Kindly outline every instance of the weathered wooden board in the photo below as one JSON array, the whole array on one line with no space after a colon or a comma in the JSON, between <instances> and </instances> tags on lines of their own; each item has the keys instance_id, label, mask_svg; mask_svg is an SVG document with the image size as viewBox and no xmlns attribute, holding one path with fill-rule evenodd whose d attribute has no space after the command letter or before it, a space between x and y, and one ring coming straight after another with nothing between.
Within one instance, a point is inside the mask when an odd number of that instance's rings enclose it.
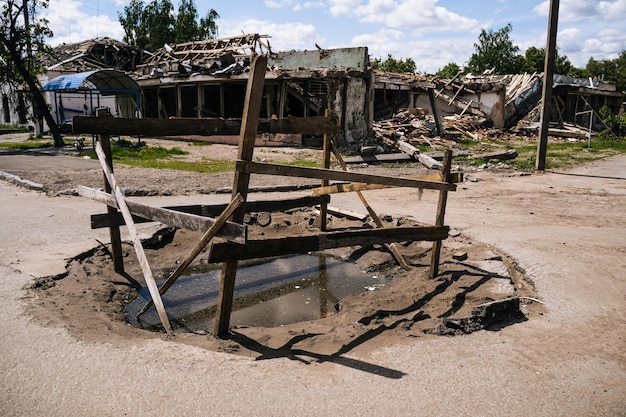
<instances>
[{"instance_id":1,"label":"weathered wooden board","mask_svg":"<svg viewBox=\"0 0 626 417\"><path fill-rule=\"evenodd\" d=\"M318 196L307 196L293 199L279 200L252 201L245 204L245 212L284 211L301 207L310 207L329 202L331 198L325 194ZM206 217L218 217L226 208L227 204L218 204L216 205L201 205L167 206L162 208L164 209ZM95 229L113 226L124 225L123 217L119 214L112 215L108 214L95 214L91 216L91 228ZM132 216L135 223L153 222L153 220L134 215Z\"/></svg>"},{"instance_id":2,"label":"weathered wooden board","mask_svg":"<svg viewBox=\"0 0 626 417\"><path fill-rule=\"evenodd\" d=\"M195 215L157 207L153 207L130 201L126 201L126 205L131 213L142 218L160 222L169 226L181 228L194 231L203 232L207 230L214 224L215 220L211 218ZM228 221L218 234L219 237L231 241L242 244L246 241L247 228L243 225ZM104 192L87 187L79 186L77 190L80 195L100 202L112 207L117 207L117 203L114 197Z\"/></svg>"},{"instance_id":3,"label":"weathered wooden board","mask_svg":"<svg viewBox=\"0 0 626 417\"><path fill-rule=\"evenodd\" d=\"M388 188L394 188L393 186L373 184L357 183L343 183L312 189L313 195L320 196L330 194L350 192L355 192ZM409 178L427 181L436 181L440 178L440 174L434 174L430 175L417 177L411 177ZM458 183L463 181L463 173L453 173L451 176L451 183Z\"/></svg>"},{"instance_id":4,"label":"weathered wooden board","mask_svg":"<svg viewBox=\"0 0 626 417\"><path fill-rule=\"evenodd\" d=\"M386 154L366 155L350 157L343 159L348 164L354 164L361 163L376 164L386 162L409 162L413 160L411 156L404 153L389 153L391 154Z\"/></svg>"},{"instance_id":5,"label":"weathered wooden board","mask_svg":"<svg viewBox=\"0 0 626 417\"><path fill-rule=\"evenodd\" d=\"M236 164L236 168L238 172L297 177L342 181L359 182L374 184L389 185L397 187L406 187L430 189L452 191L456 191L456 185L444 182L425 181L403 178L389 177L380 175L356 173L344 171L331 170L320 168L312 168L272 164L238 160Z\"/></svg>"},{"instance_id":6,"label":"weathered wooden board","mask_svg":"<svg viewBox=\"0 0 626 417\"><path fill-rule=\"evenodd\" d=\"M241 120L237 119L205 118L201 119L191 118L151 119L145 118L141 119L135 118L96 118L84 116L74 116L72 127L74 134L84 133L112 135L172 136L191 135L205 136L222 135L239 135L241 128ZM318 117L290 117L282 119L260 119L256 133L305 134L317 135L332 134L337 130L337 119L333 117L316 116Z\"/></svg>"},{"instance_id":7,"label":"weathered wooden board","mask_svg":"<svg viewBox=\"0 0 626 417\"><path fill-rule=\"evenodd\" d=\"M214 263L228 261L261 258L316 251L341 247L360 246L407 241L438 241L448 238L449 226L439 227L406 227L328 232L307 236L292 236L267 239L248 239L245 246L228 243L216 243L212 245L209 255L209 262Z\"/></svg>"}]
</instances>

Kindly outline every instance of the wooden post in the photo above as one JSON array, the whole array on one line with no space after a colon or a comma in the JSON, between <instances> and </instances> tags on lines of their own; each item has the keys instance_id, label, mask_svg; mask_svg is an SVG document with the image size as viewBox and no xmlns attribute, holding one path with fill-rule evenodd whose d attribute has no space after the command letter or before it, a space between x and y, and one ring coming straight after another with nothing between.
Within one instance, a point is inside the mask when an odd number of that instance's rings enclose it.
<instances>
[{"instance_id":1,"label":"wooden post","mask_svg":"<svg viewBox=\"0 0 626 417\"><path fill-rule=\"evenodd\" d=\"M434 93L432 89L428 89L428 92L431 108L436 126L438 135L443 135L444 131L439 112L436 105L436 99Z\"/></svg>"},{"instance_id":2,"label":"wooden post","mask_svg":"<svg viewBox=\"0 0 626 417\"><path fill-rule=\"evenodd\" d=\"M331 141L332 139L330 134L323 134L323 154L322 156L323 168L327 169L331 168L330 167ZM327 231L327 222L328 204L324 202L320 204L319 226L321 231ZM324 187L329 185L329 180L325 179L321 179L321 186ZM325 111L325 117L331 117L331 111L327 108Z\"/></svg>"},{"instance_id":3,"label":"wooden post","mask_svg":"<svg viewBox=\"0 0 626 417\"><path fill-rule=\"evenodd\" d=\"M258 54L253 61L248 80L241 127L238 154L238 159L245 161L252 161L264 87L265 75L267 67L267 56ZM215 336L222 336L228 333L230 318L232 307L235 281L238 261L225 261L222 271L217 304L216 322L214 332ZM247 198L250 174L236 170L234 178L233 191L233 198L239 193L246 200ZM232 222L243 223L245 211L245 205L241 206L233 213Z\"/></svg>"},{"instance_id":4,"label":"wooden post","mask_svg":"<svg viewBox=\"0 0 626 417\"><path fill-rule=\"evenodd\" d=\"M114 271L121 274L124 273L124 267L122 251L122 246L120 230L119 226L111 226L109 229L111 244L111 251L114 267ZM99 135L98 139L101 144L103 150L106 157L106 162L111 172L113 172L112 154L109 135ZM96 109L96 117L108 117L108 110L104 108ZM106 177L106 174L103 174L104 180L104 191L110 194L112 189ZM112 216L117 215L118 210L107 205L107 213Z\"/></svg>"},{"instance_id":5,"label":"wooden post","mask_svg":"<svg viewBox=\"0 0 626 417\"><path fill-rule=\"evenodd\" d=\"M111 187L114 191L118 206L122 214L132 240L135 251L147 285L151 296L154 301L157 311L164 328L168 334L172 334L172 329L159 293L158 288L154 279L140 239L138 235L130 212L125 202L120 188L116 183L114 175L109 169L106 157L100 143L96 143L96 152L99 158L102 168Z\"/></svg>"},{"instance_id":6,"label":"wooden post","mask_svg":"<svg viewBox=\"0 0 626 417\"><path fill-rule=\"evenodd\" d=\"M439 271L438 271L440 259L440 255L442 244L442 240L438 240L434 242L431 256L430 279L434 278L438 275ZM447 190L441 190L439 196L435 226L440 227L444 225L445 212L447 201ZM443 165L441 176L441 181L450 183L450 175L452 159L452 151L448 149L444 152Z\"/></svg>"},{"instance_id":7,"label":"wooden post","mask_svg":"<svg viewBox=\"0 0 626 417\"><path fill-rule=\"evenodd\" d=\"M550 6L548 30L548 35L546 43L546 53L544 63L544 71L542 97L541 122L537 148L537 157L535 166L537 170L543 171L545 168L550 117L552 105L552 90L556 52L556 46L558 19L559 0L550 0Z\"/></svg>"}]
</instances>

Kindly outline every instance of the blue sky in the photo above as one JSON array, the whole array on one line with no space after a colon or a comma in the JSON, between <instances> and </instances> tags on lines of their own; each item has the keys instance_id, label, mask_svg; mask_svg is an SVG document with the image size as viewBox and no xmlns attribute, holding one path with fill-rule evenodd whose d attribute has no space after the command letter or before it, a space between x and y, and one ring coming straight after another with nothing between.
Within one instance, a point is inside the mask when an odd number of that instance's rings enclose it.
<instances>
[{"instance_id":1,"label":"blue sky","mask_svg":"<svg viewBox=\"0 0 626 417\"><path fill-rule=\"evenodd\" d=\"M235 36L243 32L270 35L271 48L276 51L314 49L316 43L324 48L367 46L372 58L386 58L389 53L396 59L413 58L420 72L434 73L449 62L455 62L462 66L467 62L474 50L481 28L497 30L511 22L513 29L511 37L522 53L530 46L545 47L549 0L247 0L213 1L195 0L196 5L202 17L213 7L221 17L217 20L220 37ZM567 55L574 65L584 67L589 58L602 59L614 59L626 46L626 0L560 0L558 43L561 54ZM45 14L55 35L50 42L54 45L105 36L122 40L123 34L117 15L130 0L51 0ZM172 0L177 9L178 0Z\"/></svg>"}]
</instances>

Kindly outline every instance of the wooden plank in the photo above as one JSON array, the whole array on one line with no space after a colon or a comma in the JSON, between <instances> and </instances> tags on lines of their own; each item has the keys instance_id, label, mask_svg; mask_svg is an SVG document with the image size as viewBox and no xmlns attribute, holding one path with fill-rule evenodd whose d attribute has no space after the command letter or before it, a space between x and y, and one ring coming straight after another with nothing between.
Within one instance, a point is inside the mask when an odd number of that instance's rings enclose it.
<instances>
[{"instance_id":1,"label":"wooden plank","mask_svg":"<svg viewBox=\"0 0 626 417\"><path fill-rule=\"evenodd\" d=\"M431 256L431 263L429 276L434 279L438 274L442 241L437 239L433 244L433 248ZM439 195L437 212L435 225L438 227L444 227L444 222L447 199L447 191L442 190ZM450 175L452 156L452 150L446 150L444 154L443 167L441 174L441 179L444 181L449 181Z\"/></svg>"},{"instance_id":2,"label":"wooden plank","mask_svg":"<svg viewBox=\"0 0 626 417\"><path fill-rule=\"evenodd\" d=\"M113 173L109 168L105 155L100 142L96 142L96 152L100 161L103 170L111 187L114 191L118 206L124 217L141 268L151 296L152 296L159 317L164 328L168 334L172 334L173 332L155 281L142 245L133 222L131 214L126 205L121 190L117 185Z\"/></svg>"},{"instance_id":3,"label":"wooden plank","mask_svg":"<svg viewBox=\"0 0 626 417\"><path fill-rule=\"evenodd\" d=\"M109 228L109 232L111 244L111 254L114 267L114 271L121 274L124 273L124 268L121 237L119 226L111 225ZM107 135L101 135L97 138L102 145L110 173L113 173L112 154L109 136ZM108 109L101 108L96 111L97 120L108 118ZM103 174L104 186L105 191L109 193L113 191L107 179L105 174ZM122 215L114 207L107 207L107 213L110 215Z\"/></svg>"},{"instance_id":4,"label":"wooden plank","mask_svg":"<svg viewBox=\"0 0 626 417\"><path fill-rule=\"evenodd\" d=\"M415 147L409 143L405 141L398 141L397 144L398 149L414 158L418 160L425 166L430 169L441 169L441 163L437 161L433 158L427 155L422 153Z\"/></svg>"},{"instance_id":5,"label":"wooden plank","mask_svg":"<svg viewBox=\"0 0 626 417\"><path fill-rule=\"evenodd\" d=\"M125 118L96 118L84 116L74 116L72 125L73 133L85 133L109 135L175 136L188 135L210 136L219 135L238 135L241 129L242 121L237 119L205 118L200 119L192 118L151 119ZM325 134L334 134L337 129L337 119L333 117L318 116L312 117L289 117L281 119L266 119L259 121L256 133L301 134L320 135Z\"/></svg>"},{"instance_id":6,"label":"wooden plank","mask_svg":"<svg viewBox=\"0 0 626 417\"><path fill-rule=\"evenodd\" d=\"M238 149L238 159L245 161L252 160L262 101L267 65L267 55L256 55L252 63L246 90L240 135L240 141ZM236 258L225 263L222 270L217 303L216 322L213 333L217 336L225 336L228 332L233 300L234 288L238 263ZM239 193L247 201L250 174L236 168L233 185L233 197ZM241 206L232 216L233 222L243 223L244 210Z\"/></svg>"},{"instance_id":7,"label":"wooden plank","mask_svg":"<svg viewBox=\"0 0 626 417\"><path fill-rule=\"evenodd\" d=\"M516 150L512 149L507 149L509 150L505 150L488 153L482 154L475 157L477 159L489 160L493 159L502 160L508 160L517 158L518 154Z\"/></svg>"},{"instance_id":8,"label":"wooden plank","mask_svg":"<svg viewBox=\"0 0 626 417\"><path fill-rule=\"evenodd\" d=\"M253 259L287 255L297 253L306 253L341 247L360 246L408 241L435 241L447 238L449 227L431 227L405 227L377 229L364 229L345 231L323 232L317 235L303 236L291 236L266 239L249 239L245 245L238 245L227 242L221 243L213 243L209 253L209 262L214 263L225 262L235 260Z\"/></svg>"},{"instance_id":9,"label":"wooden plank","mask_svg":"<svg viewBox=\"0 0 626 417\"><path fill-rule=\"evenodd\" d=\"M212 218L170 210L165 208L153 207L130 201L125 201L125 204L128 208L131 214L152 221L157 221L170 226L198 232L204 232L210 228L216 221ZM246 226L232 222L228 222L217 235L221 238L241 244L245 243L247 231ZM80 185L77 189L79 195L108 205L112 207L119 207L118 203L114 197L104 192Z\"/></svg>"},{"instance_id":10,"label":"wooden plank","mask_svg":"<svg viewBox=\"0 0 626 417\"><path fill-rule=\"evenodd\" d=\"M244 201L243 197L239 194L231 202L220 216L217 217L214 223L205 233L200 240L190 251L183 260L171 274L165 282L159 289L159 294L162 295L170 288L183 272L207 245L219 232L236 209L239 208ZM154 304L154 300L150 299L136 315L137 319Z\"/></svg>"},{"instance_id":11,"label":"wooden plank","mask_svg":"<svg viewBox=\"0 0 626 417\"><path fill-rule=\"evenodd\" d=\"M423 181L404 178L397 178L371 174L365 174L317 168L300 167L238 160L236 164L236 169L241 172L273 175L323 179L339 181L360 182L393 186L455 191L457 186L449 183L430 181Z\"/></svg>"},{"instance_id":12,"label":"wooden plank","mask_svg":"<svg viewBox=\"0 0 626 417\"><path fill-rule=\"evenodd\" d=\"M312 193L316 196L320 196L329 194L373 190L389 188L394 188L394 186L360 183L344 183L340 184L336 184L325 187L321 187L312 189ZM408 178L426 181L438 181L440 178L440 174L432 174L430 175L410 177ZM451 183L459 183L463 181L463 173L459 172L451 173Z\"/></svg>"},{"instance_id":13,"label":"wooden plank","mask_svg":"<svg viewBox=\"0 0 626 417\"><path fill-rule=\"evenodd\" d=\"M367 218L366 214L359 213L349 210L337 207L329 206L327 206L327 211L332 214L339 215L337 216L342 216L357 220L363 221Z\"/></svg>"},{"instance_id":14,"label":"wooden plank","mask_svg":"<svg viewBox=\"0 0 626 417\"><path fill-rule=\"evenodd\" d=\"M385 162L408 162L412 160L412 157L404 153L392 153L388 154L381 154L365 156L357 156L345 158L344 157L344 161L348 164L366 163L369 164L377 164Z\"/></svg>"},{"instance_id":15,"label":"wooden plank","mask_svg":"<svg viewBox=\"0 0 626 417\"><path fill-rule=\"evenodd\" d=\"M245 206L246 213L268 211L284 211L301 207L310 207L329 202L331 198L327 195L321 195L319 196L308 196L290 199L280 200L264 200L247 202ZM197 205L175 206L168 206L161 208L173 211L197 215L203 217L218 217L226 208L227 204L218 204L216 205ZM106 214L97 214L91 215L91 228L96 229L106 227L110 227L110 225L124 225L123 217L119 213L114 216ZM137 215L133 214L133 222L138 223L151 222L156 220L144 218ZM207 228L203 225L190 230L204 232ZM132 206L132 202L127 201ZM133 209L130 206L132 214Z\"/></svg>"}]
</instances>

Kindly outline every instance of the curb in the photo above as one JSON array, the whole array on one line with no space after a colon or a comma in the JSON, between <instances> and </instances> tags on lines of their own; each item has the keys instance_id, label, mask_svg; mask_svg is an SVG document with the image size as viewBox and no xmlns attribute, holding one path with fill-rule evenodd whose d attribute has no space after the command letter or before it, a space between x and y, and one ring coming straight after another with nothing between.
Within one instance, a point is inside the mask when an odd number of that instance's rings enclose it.
<instances>
[{"instance_id":1,"label":"curb","mask_svg":"<svg viewBox=\"0 0 626 417\"><path fill-rule=\"evenodd\" d=\"M0 180L3 180L24 188L35 191L45 192L44 185L40 184L27 180L23 179L19 176L0 171Z\"/></svg>"}]
</instances>

